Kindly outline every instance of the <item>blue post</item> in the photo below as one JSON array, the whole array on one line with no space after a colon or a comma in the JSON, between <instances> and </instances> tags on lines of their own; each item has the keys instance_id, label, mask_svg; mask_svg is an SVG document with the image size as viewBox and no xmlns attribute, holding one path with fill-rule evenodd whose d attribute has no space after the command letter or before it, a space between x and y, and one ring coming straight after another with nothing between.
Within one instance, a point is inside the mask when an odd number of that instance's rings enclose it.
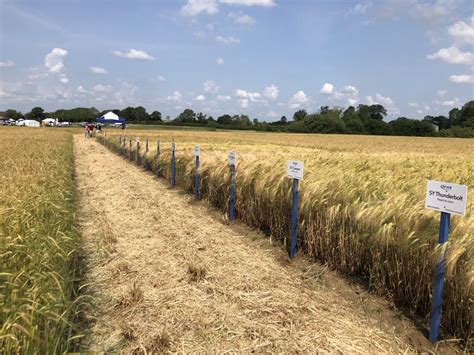
<instances>
[{"instance_id":1,"label":"blue post","mask_svg":"<svg viewBox=\"0 0 474 355\"><path fill-rule=\"evenodd\" d=\"M157 146L156 161L156 177L159 177L160 171L159 164L160 166L159 158L160 160L160 141L158 138L157 142Z\"/></svg>"},{"instance_id":2,"label":"blue post","mask_svg":"<svg viewBox=\"0 0 474 355\"><path fill-rule=\"evenodd\" d=\"M173 141L172 145L172 149L171 166L171 183L173 189L175 186L175 149L175 144Z\"/></svg>"},{"instance_id":3,"label":"blue post","mask_svg":"<svg viewBox=\"0 0 474 355\"><path fill-rule=\"evenodd\" d=\"M140 144L138 136L137 138L136 145L137 149L136 154L136 165L139 166L140 164Z\"/></svg>"},{"instance_id":4,"label":"blue post","mask_svg":"<svg viewBox=\"0 0 474 355\"><path fill-rule=\"evenodd\" d=\"M129 140L129 157L130 163L133 159L132 144L132 138L130 135Z\"/></svg>"},{"instance_id":5,"label":"blue post","mask_svg":"<svg viewBox=\"0 0 474 355\"><path fill-rule=\"evenodd\" d=\"M149 141L147 137L146 141L145 150L145 156L144 160L145 158L144 164L145 170L148 170L148 155L149 145Z\"/></svg>"},{"instance_id":6,"label":"blue post","mask_svg":"<svg viewBox=\"0 0 474 355\"><path fill-rule=\"evenodd\" d=\"M200 196L199 191L199 171L198 173L199 165L199 155L195 156L195 200L199 200Z\"/></svg>"},{"instance_id":7,"label":"blue post","mask_svg":"<svg viewBox=\"0 0 474 355\"><path fill-rule=\"evenodd\" d=\"M439 256L435 270L434 279L434 285L432 299L432 305L430 323L429 341L433 342L438 341L441 318L442 305L444 281L445 260L446 248ZM449 228L450 224L450 214L445 212L441 212L440 222L439 237L438 243L440 248L442 248L444 243L448 241Z\"/></svg>"},{"instance_id":8,"label":"blue post","mask_svg":"<svg viewBox=\"0 0 474 355\"><path fill-rule=\"evenodd\" d=\"M122 155L122 135L120 135L119 138L119 155Z\"/></svg>"},{"instance_id":9,"label":"blue post","mask_svg":"<svg viewBox=\"0 0 474 355\"><path fill-rule=\"evenodd\" d=\"M232 223L234 221L235 215L234 204L235 206L235 165L231 163L230 168L230 178L229 199L229 219Z\"/></svg>"},{"instance_id":10,"label":"blue post","mask_svg":"<svg viewBox=\"0 0 474 355\"><path fill-rule=\"evenodd\" d=\"M291 221L292 225L291 226L291 240L290 245L289 256L290 258L294 258L296 254L297 246L297 220L298 198L298 179L293 179L292 198L292 206Z\"/></svg>"}]
</instances>

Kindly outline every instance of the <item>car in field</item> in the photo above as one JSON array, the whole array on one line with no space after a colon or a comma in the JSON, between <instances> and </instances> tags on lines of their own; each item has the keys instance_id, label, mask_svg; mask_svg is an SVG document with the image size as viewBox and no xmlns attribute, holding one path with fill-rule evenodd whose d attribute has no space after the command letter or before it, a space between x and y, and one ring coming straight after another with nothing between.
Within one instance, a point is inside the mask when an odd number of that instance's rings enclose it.
<instances>
[{"instance_id":1,"label":"car in field","mask_svg":"<svg viewBox=\"0 0 474 355\"><path fill-rule=\"evenodd\" d=\"M17 126L25 126L25 120L23 119L18 119L15 124Z\"/></svg>"},{"instance_id":2,"label":"car in field","mask_svg":"<svg viewBox=\"0 0 474 355\"><path fill-rule=\"evenodd\" d=\"M0 120L0 124L1 126L6 125L6 122L4 120Z\"/></svg>"}]
</instances>

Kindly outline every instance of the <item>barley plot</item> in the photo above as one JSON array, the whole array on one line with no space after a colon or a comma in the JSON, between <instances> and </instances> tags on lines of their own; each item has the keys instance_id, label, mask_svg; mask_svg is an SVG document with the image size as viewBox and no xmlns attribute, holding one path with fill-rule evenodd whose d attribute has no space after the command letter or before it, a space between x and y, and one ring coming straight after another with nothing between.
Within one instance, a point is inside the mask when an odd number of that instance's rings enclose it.
<instances>
[{"instance_id":1,"label":"barley plot","mask_svg":"<svg viewBox=\"0 0 474 355\"><path fill-rule=\"evenodd\" d=\"M194 161L191 148L198 143L201 149L200 172L200 196L228 213L230 172L225 161L226 152L234 148L238 154L238 169L235 173L235 216L250 225L256 227L289 246L291 199L291 182L282 172L288 159L305 160L305 180L299 189L300 199L297 230L298 244L301 250L345 274L358 275L366 280L371 290L392 299L400 306L428 320L430 310L439 216L435 212L423 209L426 179L458 182L472 187L474 183L474 141L454 139L305 135L210 132L166 132L148 131L147 136L160 139L167 148L175 141L179 142L179 150L162 149L159 157L160 175L192 193L194 182ZM453 218L444 295L442 326L455 336L467 339L472 336L472 315L474 272L473 243L474 221L472 213L473 189L469 188L468 211L465 218ZM111 149L119 151L118 137L110 136L106 138ZM150 166L155 172L157 160Z\"/></svg>"},{"instance_id":2,"label":"barley plot","mask_svg":"<svg viewBox=\"0 0 474 355\"><path fill-rule=\"evenodd\" d=\"M80 304L85 302L78 294L78 284L81 271L79 249L81 244L79 236L75 229L73 182L73 161L72 134L68 131L13 128L2 128L2 140L0 144L0 310L0 352L11 353L58 353L74 349L74 320L78 315Z\"/></svg>"}]
</instances>

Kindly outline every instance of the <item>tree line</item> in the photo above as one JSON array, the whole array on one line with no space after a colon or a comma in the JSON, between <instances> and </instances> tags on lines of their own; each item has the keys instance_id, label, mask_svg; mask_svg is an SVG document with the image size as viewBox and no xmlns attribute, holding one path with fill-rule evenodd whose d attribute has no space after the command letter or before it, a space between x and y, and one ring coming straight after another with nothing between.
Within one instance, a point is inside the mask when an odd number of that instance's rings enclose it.
<instances>
[{"instance_id":1,"label":"tree line","mask_svg":"<svg viewBox=\"0 0 474 355\"><path fill-rule=\"evenodd\" d=\"M160 111L153 111L150 115L143 106L121 109L112 109L100 111L93 107L89 108L59 109L53 112L46 112L40 107L36 107L24 115L16 110L7 110L7 117L14 119L23 118L41 120L47 117L56 118L60 121L77 122L93 122L97 118L110 111L126 119L128 123L141 124L163 124L177 126L184 126L207 127L211 129L230 129L284 132L315 133L365 134L374 135L431 136L474 137L474 100L465 103L461 108L454 108L449 111L448 116L425 116L423 120L411 119L403 116L389 122L384 121L387 114L386 108L381 104L350 106L344 110L336 107L322 106L317 112L309 113L305 110L297 110L290 121L285 115L275 122L260 121L243 114L237 115L224 114L216 118L187 108L172 120L168 115L163 119Z\"/></svg>"}]
</instances>

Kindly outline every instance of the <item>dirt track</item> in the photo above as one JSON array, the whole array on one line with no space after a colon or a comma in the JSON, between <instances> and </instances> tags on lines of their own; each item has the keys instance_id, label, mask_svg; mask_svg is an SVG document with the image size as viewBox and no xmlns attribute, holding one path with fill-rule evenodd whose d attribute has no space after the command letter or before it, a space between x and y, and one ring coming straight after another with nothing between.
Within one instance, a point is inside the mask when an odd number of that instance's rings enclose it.
<instances>
[{"instance_id":1,"label":"dirt track","mask_svg":"<svg viewBox=\"0 0 474 355\"><path fill-rule=\"evenodd\" d=\"M407 321L388 309L387 305L344 281L320 266L309 263L299 256L297 263L287 263L282 246L272 246L268 239L239 224L228 225L220 213L212 211L205 203L194 203L191 197L169 187L163 180L159 180L110 152L93 140L77 134L74 139L76 159L76 180L78 188L80 229L86 244L90 281L94 284L89 288L96 300L96 310L87 316L94 321L85 344L92 351L181 351L188 352L207 351L282 351L403 352L424 344L422 335Z\"/></svg>"}]
</instances>

